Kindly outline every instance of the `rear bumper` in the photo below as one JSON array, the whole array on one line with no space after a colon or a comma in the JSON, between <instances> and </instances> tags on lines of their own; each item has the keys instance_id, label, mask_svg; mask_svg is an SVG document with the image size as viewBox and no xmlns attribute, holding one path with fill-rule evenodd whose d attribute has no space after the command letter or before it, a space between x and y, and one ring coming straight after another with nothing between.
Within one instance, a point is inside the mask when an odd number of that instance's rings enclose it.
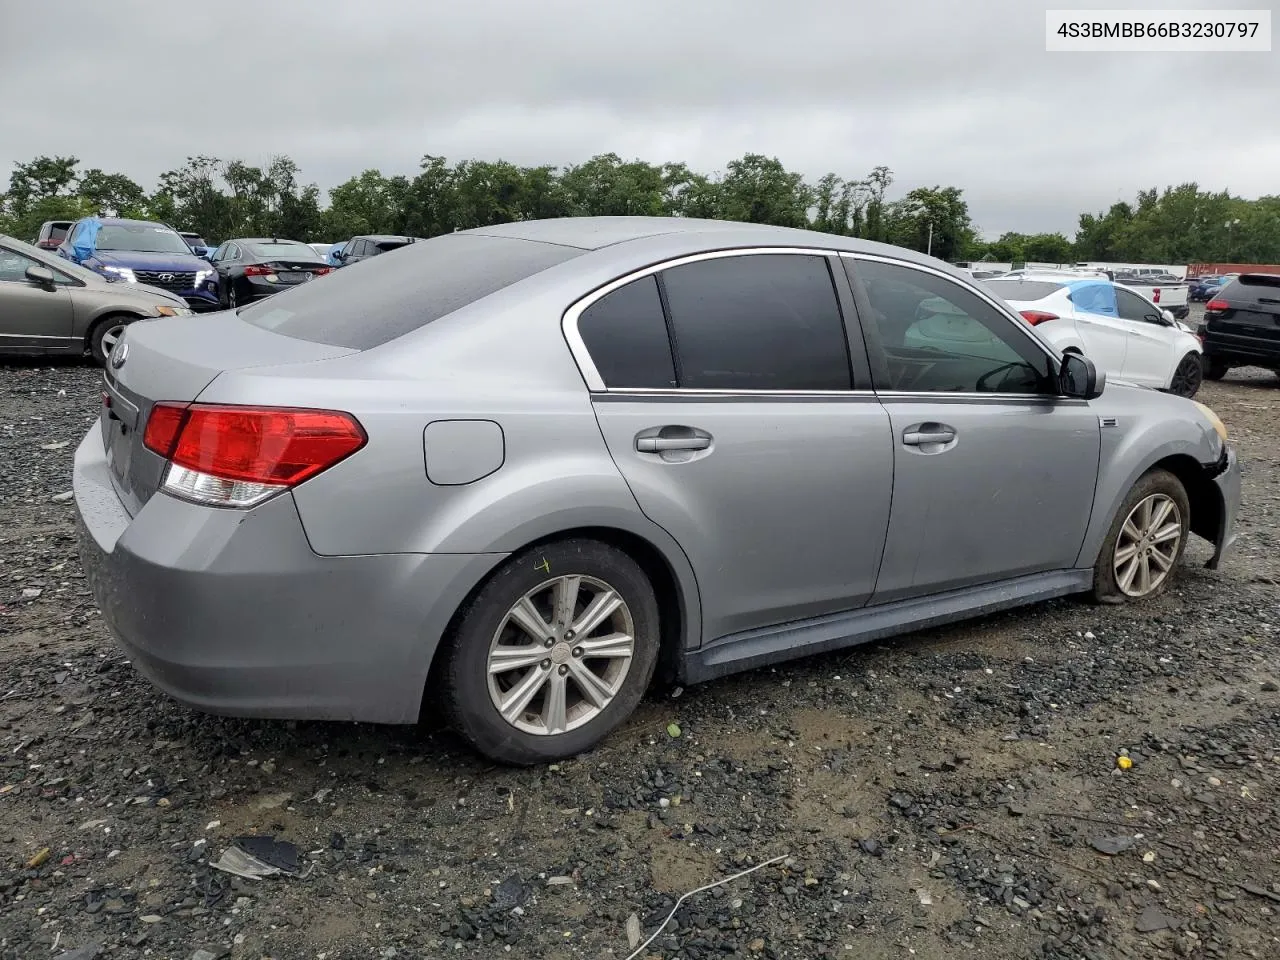
<instances>
[{"instance_id":1,"label":"rear bumper","mask_svg":"<svg viewBox=\"0 0 1280 960\"><path fill-rule=\"evenodd\" d=\"M1208 537L1214 545L1214 553L1206 565L1210 569L1218 569L1222 558L1236 541L1235 523L1241 500L1241 473L1237 455L1233 447L1227 444L1222 460L1212 470L1218 471L1212 477L1213 485L1220 499L1219 521L1213 535Z\"/></svg>"},{"instance_id":2,"label":"rear bumper","mask_svg":"<svg viewBox=\"0 0 1280 960\"><path fill-rule=\"evenodd\" d=\"M248 512L201 507L157 493L131 518L113 488L97 428L86 436L76 451L73 484L79 515L80 551L89 583L110 630L140 672L171 697L203 711L239 716L404 723L416 722L431 660L452 616L473 585L503 558L499 555L383 555L320 558L309 548L291 495L277 497Z\"/></svg>"},{"instance_id":3,"label":"rear bumper","mask_svg":"<svg viewBox=\"0 0 1280 960\"><path fill-rule=\"evenodd\" d=\"M1209 358L1242 365L1255 365L1271 368L1280 368L1280 341L1224 333L1202 327L1204 355Z\"/></svg>"}]
</instances>

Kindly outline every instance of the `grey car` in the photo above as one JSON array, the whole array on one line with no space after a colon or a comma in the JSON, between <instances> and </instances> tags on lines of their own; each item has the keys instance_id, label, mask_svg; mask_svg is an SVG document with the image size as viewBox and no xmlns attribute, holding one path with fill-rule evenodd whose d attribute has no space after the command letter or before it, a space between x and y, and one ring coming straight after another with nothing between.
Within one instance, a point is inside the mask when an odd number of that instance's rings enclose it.
<instances>
[{"instance_id":1,"label":"grey car","mask_svg":"<svg viewBox=\"0 0 1280 960\"><path fill-rule=\"evenodd\" d=\"M90 354L101 364L128 323L145 318L188 316L193 312L180 297L148 285L107 280L98 274L24 242L0 234L0 354Z\"/></svg>"},{"instance_id":2,"label":"grey car","mask_svg":"<svg viewBox=\"0 0 1280 960\"><path fill-rule=\"evenodd\" d=\"M891 246L783 228L664 218L583 218L501 225L441 236L200 324L160 321L131 327L109 360L102 416L77 449L74 470L84 564L105 618L136 667L172 696L206 711L237 715L414 723L424 706L439 706L468 742L499 762L531 763L574 755L603 739L637 706L656 671L684 684L1066 594L1090 593L1105 603L1145 599L1165 588L1192 533L1211 542L1215 567L1232 541L1241 480L1225 428L1207 407L1179 397L1111 381L1080 355L1057 356L1009 307L945 263ZM970 356L959 341L905 340L923 305L940 299L989 329L999 345Z\"/></svg>"}]
</instances>

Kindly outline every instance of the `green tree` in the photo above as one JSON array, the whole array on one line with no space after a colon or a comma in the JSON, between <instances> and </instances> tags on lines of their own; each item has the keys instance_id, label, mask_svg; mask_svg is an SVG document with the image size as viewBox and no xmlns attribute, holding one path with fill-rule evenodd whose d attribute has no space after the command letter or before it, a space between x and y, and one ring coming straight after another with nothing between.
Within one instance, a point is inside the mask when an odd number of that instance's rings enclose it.
<instances>
[{"instance_id":1,"label":"green tree","mask_svg":"<svg viewBox=\"0 0 1280 960\"><path fill-rule=\"evenodd\" d=\"M805 183L801 174L787 171L778 159L756 154L748 154L730 162L725 176L719 184L719 216L724 219L791 227L808 227L808 210L813 202L813 190Z\"/></svg>"}]
</instances>

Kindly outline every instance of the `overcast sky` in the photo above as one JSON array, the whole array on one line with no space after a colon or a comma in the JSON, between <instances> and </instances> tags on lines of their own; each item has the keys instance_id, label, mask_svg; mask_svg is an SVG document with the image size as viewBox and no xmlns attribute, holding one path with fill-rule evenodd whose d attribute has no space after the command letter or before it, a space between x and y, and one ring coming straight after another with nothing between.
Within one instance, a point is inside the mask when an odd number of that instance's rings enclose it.
<instances>
[{"instance_id":1,"label":"overcast sky","mask_svg":"<svg viewBox=\"0 0 1280 960\"><path fill-rule=\"evenodd\" d=\"M655 162L680 160L711 174L747 151L771 155L813 179L830 170L854 179L883 163L895 172L894 197L919 184L961 186L981 232L1074 230L1080 211L1099 211L1145 187L1190 181L1251 197L1280 191L1279 54L1046 54L1044 9L1105 6L1070 2L911 0L872 4L869 0L472 0L460 4L421 0L216 0L64 0L58 4L3 0L0 18L0 160L6 167L41 154L76 155L83 164L126 173L150 188L158 175L197 153L264 164L274 153L288 154L302 166L304 179L328 188L365 168L412 175L423 154L563 165L610 151ZM1166 2L1133 9L1265 7L1271 2Z\"/></svg>"}]
</instances>

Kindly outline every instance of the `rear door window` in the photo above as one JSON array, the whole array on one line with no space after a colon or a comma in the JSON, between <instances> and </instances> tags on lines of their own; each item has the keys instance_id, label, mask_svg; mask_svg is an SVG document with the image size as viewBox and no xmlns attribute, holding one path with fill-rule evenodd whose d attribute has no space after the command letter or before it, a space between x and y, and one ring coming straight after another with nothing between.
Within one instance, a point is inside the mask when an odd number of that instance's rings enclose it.
<instances>
[{"instance_id":1,"label":"rear door window","mask_svg":"<svg viewBox=\"0 0 1280 960\"><path fill-rule=\"evenodd\" d=\"M1116 288L1115 293L1119 316L1127 321L1147 323L1160 323L1160 310L1148 303L1132 291Z\"/></svg>"},{"instance_id":2,"label":"rear door window","mask_svg":"<svg viewBox=\"0 0 1280 960\"><path fill-rule=\"evenodd\" d=\"M816 254L762 254L722 257L671 267L660 274L668 305L677 358L679 386L686 389L810 391L846 391L852 388L850 360L841 312L826 258Z\"/></svg>"},{"instance_id":3,"label":"rear door window","mask_svg":"<svg viewBox=\"0 0 1280 960\"><path fill-rule=\"evenodd\" d=\"M471 303L584 253L581 249L512 238L449 234L413 244L413 251L394 258L373 258L358 271L336 271L322 283L304 284L290 290L287 298L262 300L240 309L239 318L256 326L298 339L362 350L375 347L412 332Z\"/></svg>"}]
</instances>

